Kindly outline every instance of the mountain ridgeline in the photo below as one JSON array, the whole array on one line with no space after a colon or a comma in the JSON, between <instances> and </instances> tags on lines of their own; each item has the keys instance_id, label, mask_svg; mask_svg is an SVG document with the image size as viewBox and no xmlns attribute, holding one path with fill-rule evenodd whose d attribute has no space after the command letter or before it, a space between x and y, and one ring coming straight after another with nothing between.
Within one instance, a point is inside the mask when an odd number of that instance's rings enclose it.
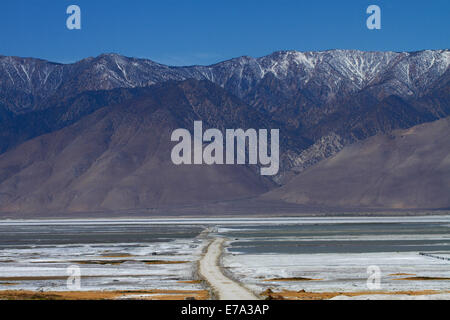
<instances>
[{"instance_id":1,"label":"mountain ridgeline","mask_svg":"<svg viewBox=\"0 0 450 320\"><path fill-rule=\"evenodd\" d=\"M322 52L282 51L260 58L242 57L207 66L171 67L148 60L107 54L70 64L58 64L37 59L0 56L0 211L5 212L84 212L150 208L162 205L190 205L208 202L255 198L268 192L263 198L319 206L410 208L450 207L449 192L442 192L437 198L429 197L436 205L418 196L412 200L401 193L390 192L401 182L403 188L415 181L415 167L390 172L394 180L385 190L367 188L367 197L359 195L347 201L345 195L337 199L317 194L317 190L326 191L320 183L326 180L320 167L360 143L370 143L399 129L408 129L424 123L428 126L440 119L450 116L450 50L429 50L417 52L365 52L349 50L331 50ZM270 179L258 175L258 168L251 166L224 166L176 167L170 163L170 131L176 128L192 129L195 120L201 120L208 128L253 128L280 129L280 173ZM435 175L440 165L445 166L448 149L438 137L439 130L431 131L414 140L417 144L428 144L430 148L442 148L441 152L420 153L424 160L433 164L426 180L420 175L416 178L443 189L448 186L447 175ZM349 196L353 189L339 187L336 180L346 183L344 164L340 163L326 177L337 177L329 185L331 194L335 185ZM401 152L401 145L384 143L378 163L382 163L390 152ZM360 158L357 168L362 171L371 163ZM409 175L409 180L395 179L402 172ZM350 168L355 155L345 158ZM371 197L371 191L385 197ZM449 122L439 122L445 129ZM442 143L432 143L431 138Z\"/></svg>"}]
</instances>

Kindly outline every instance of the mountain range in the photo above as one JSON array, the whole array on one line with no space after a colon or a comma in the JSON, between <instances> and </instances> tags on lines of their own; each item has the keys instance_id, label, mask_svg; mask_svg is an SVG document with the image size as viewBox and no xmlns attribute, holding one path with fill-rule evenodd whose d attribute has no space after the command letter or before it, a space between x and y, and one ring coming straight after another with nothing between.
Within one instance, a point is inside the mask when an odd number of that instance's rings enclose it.
<instances>
[{"instance_id":1,"label":"mountain range","mask_svg":"<svg viewBox=\"0 0 450 320\"><path fill-rule=\"evenodd\" d=\"M415 52L366 52L351 50L331 50L322 52L281 51L261 58L241 57L209 66L170 67L148 60L107 54L70 64L60 64L37 59L0 56L0 212L85 211L139 209L168 205L180 205L251 198L265 194L262 198L321 206L411 208L450 207L448 192L439 193L439 199L432 197L419 201L389 191L400 181L405 186L414 180L414 168L403 171L393 168L389 176L402 171L412 179L395 181L382 191L368 188L366 199L360 195L351 198L352 190L339 187L337 180L345 181L347 176L340 177L338 173L346 172L342 163L331 169L337 175L328 174L330 192L336 187L344 193L339 200L324 196L326 192L321 183L328 180L317 171L336 157L342 157L350 167L357 160L359 170L369 170L356 148L350 157L341 156L362 143L372 144L383 155L403 149L397 144L384 144L377 139L423 124L439 123L445 129L449 122L436 121L450 116L450 50L430 50ZM190 129L194 120L201 120L210 128L280 128L281 171L273 179L261 178L254 167L175 167L170 164L170 131L178 127ZM430 129L434 134L423 132L424 138L416 138L411 145L425 143L438 149L449 150L437 132ZM446 155L430 152L429 184L443 188L449 185L436 180L437 160ZM373 155L379 165L387 158ZM325 193L320 196L312 191L319 189ZM387 197L370 197L377 192Z\"/></svg>"},{"instance_id":2,"label":"mountain range","mask_svg":"<svg viewBox=\"0 0 450 320\"><path fill-rule=\"evenodd\" d=\"M346 147L335 156L321 162L298 175L285 185L264 195L264 199L284 200L290 202L310 205L352 207L383 207L403 209L408 208L450 208L450 126L450 117L433 122L420 125L404 130L395 130L387 134L381 134L353 144Z\"/></svg>"}]
</instances>

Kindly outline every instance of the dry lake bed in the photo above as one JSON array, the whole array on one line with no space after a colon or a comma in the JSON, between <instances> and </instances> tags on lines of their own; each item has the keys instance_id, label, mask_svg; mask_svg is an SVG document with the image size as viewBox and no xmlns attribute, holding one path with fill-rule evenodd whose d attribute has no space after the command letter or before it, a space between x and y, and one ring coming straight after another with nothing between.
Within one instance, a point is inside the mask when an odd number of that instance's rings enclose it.
<instances>
[{"instance_id":1,"label":"dry lake bed","mask_svg":"<svg viewBox=\"0 0 450 320\"><path fill-rule=\"evenodd\" d=\"M450 295L450 216L412 217L282 218L141 219L47 220L0 220L0 299L203 299L214 298L208 283L198 275L198 263L210 243L217 238L225 238L220 263L224 274L263 299L449 299Z\"/></svg>"}]
</instances>

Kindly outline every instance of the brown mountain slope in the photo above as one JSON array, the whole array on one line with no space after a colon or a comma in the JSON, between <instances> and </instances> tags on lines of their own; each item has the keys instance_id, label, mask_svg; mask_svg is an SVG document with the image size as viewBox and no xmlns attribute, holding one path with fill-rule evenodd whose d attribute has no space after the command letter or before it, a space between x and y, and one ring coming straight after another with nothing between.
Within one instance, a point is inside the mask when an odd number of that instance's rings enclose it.
<instances>
[{"instance_id":1,"label":"brown mountain slope","mask_svg":"<svg viewBox=\"0 0 450 320\"><path fill-rule=\"evenodd\" d=\"M286 185L263 196L264 199L281 199L285 201L302 204L326 206L358 207L407 208L450 208L450 117L435 122L416 126L407 130L399 130L387 135L379 135L345 148L335 156L322 162L300 174Z\"/></svg>"},{"instance_id":2,"label":"brown mountain slope","mask_svg":"<svg viewBox=\"0 0 450 320\"><path fill-rule=\"evenodd\" d=\"M257 114L245 105L239 103L219 87L207 82L188 81L180 83L170 83L162 86L145 89L132 100L119 105L102 108L72 125L63 129L31 140L0 156L0 212L75 212L99 210L114 210L140 208L154 208L160 205L201 203L205 201L243 198L260 194L269 190L273 185L268 179L262 178L254 168L243 166L176 166L172 164L170 156L173 145L170 141L171 132L177 128L192 129L194 120L212 117L222 126L228 127L231 123L244 127L261 124Z\"/></svg>"}]
</instances>

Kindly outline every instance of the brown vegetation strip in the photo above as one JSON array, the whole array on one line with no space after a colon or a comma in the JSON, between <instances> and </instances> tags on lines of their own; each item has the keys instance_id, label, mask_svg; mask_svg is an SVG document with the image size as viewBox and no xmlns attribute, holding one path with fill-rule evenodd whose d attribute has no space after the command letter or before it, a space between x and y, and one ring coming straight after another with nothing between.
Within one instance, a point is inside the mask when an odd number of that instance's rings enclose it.
<instances>
[{"instance_id":1,"label":"brown vegetation strip","mask_svg":"<svg viewBox=\"0 0 450 320\"><path fill-rule=\"evenodd\" d=\"M204 282L201 280L190 280L188 281L178 281L178 283L187 284L200 284Z\"/></svg>"},{"instance_id":2,"label":"brown vegetation strip","mask_svg":"<svg viewBox=\"0 0 450 320\"><path fill-rule=\"evenodd\" d=\"M68 276L18 276L16 277L0 277L0 281L35 281L56 280L66 280ZM110 275L104 274L106 275L97 275L83 276L83 278L122 278L143 277L151 277L152 275L147 274L143 274L121 275Z\"/></svg>"},{"instance_id":3,"label":"brown vegetation strip","mask_svg":"<svg viewBox=\"0 0 450 320\"><path fill-rule=\"evenodd\" d=\"M264 281L269 282L280 282L287 281L285 282L294 281L292 282L299 281L321 281L324 279L315 279L300 277L293 277L291 278L277 278L264 280Z\"/></svg>"},{"instance_id":4,"label":"brown vegetation strip","mask_svg":"<svg viewBox=\"0 0 450 320\"><path fill-rule=\"evenodd\" d=\"M153 296L140 298L130 297L139 300L151 299L152 300L184 300L188 298L192 298L198 300L206 300L210 297L208 291L204 290L189 291L181 290L151 290L129 291L94 291L80 292L76 291L68 292L40 292L20 290L9 290L5 291L0 291L0 300L113 300L129 296L142 295L151 295Z\"/></svg>"},{"instance_id":5,"label":"brown vegetation strip","mask_svg":"<svg viewBox=\"0 0 450 320\"><path fill-rule=\"evenodd\" d=\"M372 291L350 292L307 292L303 290L297 292L295 291L288 291L274 292L269 289L261 293L261 296L265 297L269 300L327 300L333 298L337 296L345 296L354 297L364 295L409 295L413 296L420 295L430 295L444 293L450 293L450 291L436 291L432 290L414 291L397 291L393 292L389 291Z\"/></svg>"},{"instance_id":6,"label":"brown vegetation strip","mask_svg":"<svg viewBox=\"0 0 450 320\"><path fill-rule=\"evenodd\" d=\"M395 280L403 280L420 281L433 281L446 280L450 280L450 278L440 277L407 277L409 278L404 278L392 279Z\"/></svg>"},{"instance_id":7,"label":"brown vegetation strip","mask_svg":"<svg viewBox=\"0 0 450 320\"><path fill-rule=\"evenodd\" d=\"M16 277L0 277L0 281L30 281L49 280L64 280L68 278L67 276L20 276Z\"/></svg>"},{"instance_id":8,"label":"brown vegetation strip","mask_svg":"<svg viewBox=\"0 0 450 320\"><path fill-rule=\"evenodd\" d=\"M148 264L179 264L188 263L188 261L175 261L153 260L139 260L127 259L125 260L85 260L67 261L69 263L85 265L119 265L128 262L138 262ZM47 264L61 263L65 263L66 261L36 261L32 263L36 263Z\"/></svg>"},{"instance_id":9,"label":"brown vegetation strip","mask_svg":"<svg viewBox=\"0 0 450 320\"><path fill-rule=\"evenodd\" d=\"M146 264L183 264L188 263L188 261L145 261Z\"/></svg>"},{"instance_id":10,"label":"brown vegetation strip","mask_svg":"<svg viewBox=\"0 0 450 320\"><path fill-rule=\"evenodd\" d=\"M128 258L133 257L135 256L130 254L124 253L125 254L117 253L106 253L101 255L103 256L101 257L114 258Z\"/></svg>"}]
</instances>

